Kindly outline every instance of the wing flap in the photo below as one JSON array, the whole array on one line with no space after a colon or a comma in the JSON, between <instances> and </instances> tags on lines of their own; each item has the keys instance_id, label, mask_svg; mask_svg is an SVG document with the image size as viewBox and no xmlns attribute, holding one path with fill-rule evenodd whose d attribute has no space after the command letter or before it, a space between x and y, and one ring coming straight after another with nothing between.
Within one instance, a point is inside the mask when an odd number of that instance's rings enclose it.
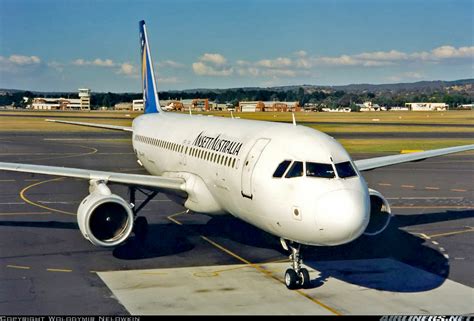
<instances>
[{"instance_id":1,"label":"wing flap","mask_svg":"<svg viewBox=\"0 0 474 321\"><path fill-rule=\"evenodd\" d=\"M127 185L132 185L146 187L156 189L167 189L171 190L184 191L184 186L185 182L183 179L158 176L153 176L137 174L121 173L102 171L90 170L52 166L12 163L0 162L0 170L33 173L58 176L78 178L90 180L104 180L115 183Z\"/></svg>"},{"instance_id":2,"label":"wing flap","mask_svg":"<svg viewBox=\"0 0 474 321\"><path fill-rule=\"evenodd\" d=\"M102 128L104 129L119 130L131 132L133 132L133 128L132 127L113 125L106 124L102 124L83 122L67 121L59 120L47 119L44 121L52 122L68 124L81 126L90 127Z\"/></svg>"},{"instance_id":3,"label":"wing flap","mask_svg":"<svg viewBox=\"0 0 474 321\"><path fill-rule=\"evenodd\" d=\"M387 166L408 162L420 161L428 158L450 154L455 153L472 150L474 149L474 144L472 145L467 145L445 148L421 152L412 153L408 154L392 155L360 160L354 162L357 167L360 171L364 171Z\"/></svg>"}]
</instances>

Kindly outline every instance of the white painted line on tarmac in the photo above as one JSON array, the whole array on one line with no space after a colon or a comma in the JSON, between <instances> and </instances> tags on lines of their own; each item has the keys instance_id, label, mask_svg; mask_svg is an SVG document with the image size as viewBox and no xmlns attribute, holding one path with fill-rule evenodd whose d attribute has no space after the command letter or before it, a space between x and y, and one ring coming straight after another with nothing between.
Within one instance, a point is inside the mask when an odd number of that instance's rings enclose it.
<instances>
[{"instance_id":1,"label":"white painted line on tarmac","mask_svg":"<svg viewBox=\"0 0 474 321\"><path fill-rule=\"evenodd\" d=\"M387 196L387 200L419 200L417 199L427 200L436 199L434 200L447 199L464 199L464 197L455 197L449 196L441 197L430 196L426 197L392 197L388 198Z\"/></svg>"},{"instance_id":2,"label":"white painted line on tarmac","mask_svg":"<svg viewBox=\"0 0 474 321\"><path fill-rule=\"evenodd\" d=\"M47 204L71 204L80 203L76 201L74 202L58 201L57 201L37 201L38 203Z\"/></svg>"},{"instance_id":3,"label":"white painted line on tarmac","mask_svg":"<svg viewBox=\"0 0 474 321\"><path fill-rule=\"evenodd\" d=\"M23 205L27 203L24 202L4 202L0 203L0 205Z\"/></svg>"}]
</instances>

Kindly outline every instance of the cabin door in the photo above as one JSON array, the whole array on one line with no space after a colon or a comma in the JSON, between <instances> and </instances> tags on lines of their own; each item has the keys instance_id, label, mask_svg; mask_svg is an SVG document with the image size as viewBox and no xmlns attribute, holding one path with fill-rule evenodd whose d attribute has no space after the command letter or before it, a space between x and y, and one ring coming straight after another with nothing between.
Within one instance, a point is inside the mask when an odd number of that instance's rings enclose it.
<instances>
[{"instance_id":1,"label":"cabin door","mask_svg":"<svg viewBox=\"0 0 474 321\"><path fill-rule=\"evenodd\" d=\"M252 181L253 173L255 166L263 151L271 139L262 138L257 140L252 147L242 165L241 184L241 192L242 196L252 199L253 195L252 194Z\"/></svg>"}]
</instances>

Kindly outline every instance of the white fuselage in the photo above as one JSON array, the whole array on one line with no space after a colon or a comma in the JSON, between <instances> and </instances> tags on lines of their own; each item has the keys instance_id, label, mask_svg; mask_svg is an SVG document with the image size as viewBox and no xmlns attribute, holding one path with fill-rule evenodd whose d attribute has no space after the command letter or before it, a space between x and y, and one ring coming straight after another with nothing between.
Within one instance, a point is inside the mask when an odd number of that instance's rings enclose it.
<instances>
[{"instance_id":1,"label":"white fuselage","mask_svg":"<svg viewBox=\"0 0 474 321\"><path fill-rule=\"evenodd\" d=\"M138 116L133 123L133 145L136 155L148 172L154 175L183 178L186 182L184 190L188 194L183 206L193 211L213 215L228 213L268 232L285 239L308 245L337 245L352 241L363 233L369 221L370 209L369 192L367 186L345 149L332 137L307 127L289 124L183 114L160 113ZM331 165L350 162L356 175L340 179L339 170L335 170L332 178L309 176L310 169L306 162ZM285 160L291 161L282 177L273 177L276 169ZM287 178L295 162L302 162L301 175Z\"/></svg>"}]
</instances>

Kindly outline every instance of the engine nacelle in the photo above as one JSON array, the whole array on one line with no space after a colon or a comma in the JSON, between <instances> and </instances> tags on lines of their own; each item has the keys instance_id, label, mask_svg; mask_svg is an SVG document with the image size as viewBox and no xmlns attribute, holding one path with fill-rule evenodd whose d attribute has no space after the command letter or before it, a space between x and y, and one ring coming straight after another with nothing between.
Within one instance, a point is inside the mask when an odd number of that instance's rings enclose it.
<instances>
[{"instance_id":1,"label":"engine nacelle","mask_svg":"<svg viewBox=\"0 0 474 321\"><path fill-rule=\"evenodd\" d=\"M77 218L80 230L83 236L96 246L111 247L118 245L125 241L131 234L134 220L134 216L130 206L124 199L117 195L111 193L110 189L103 182L91 181L89 189L90 193L81 203L78 209L78 213Z\"/></svg>"},{"instance_id":2,"label":"engine nacelle","mask_svg":"<svg viewBox=\"0 0 474 321\"><path fill-rule=\"evenodd\" d=\"M388 226L392 216L390 207L388 202L381 193L373 189L369 189L370 201L370 206L371 206L369 223L363 235L374 236L379 234L385 230Z\"/></svg>"}]
</instances>

